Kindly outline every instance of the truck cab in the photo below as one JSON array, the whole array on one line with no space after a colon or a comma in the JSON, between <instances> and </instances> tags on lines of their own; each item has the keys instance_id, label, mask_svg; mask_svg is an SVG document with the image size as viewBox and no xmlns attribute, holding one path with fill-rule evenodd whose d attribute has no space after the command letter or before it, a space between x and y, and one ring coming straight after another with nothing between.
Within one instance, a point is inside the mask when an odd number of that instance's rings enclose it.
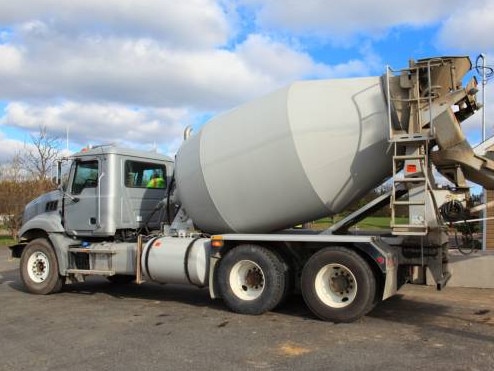
<instances>
[{"instance_id":1,"label":"truck cab","mask_svg":"<svg viewBox=\"0 0 494 371\"><path fill-rule=\"evenodd\" d=\"M67 196L64 200L63 217L64 228L67 234L80 237L105 237L125 234L130 231L135 231L145 226L151 229L158 229L161 218L159 214L151 215L157 203L165 197L166 187L170 180L173 169L173 162L167 157L154 153L145 153L113 147L99 147L76 154L70 170L66 192ZM160 182L152 181L159 178Z\"/></svg>"},{"instance_id":2,"label":"truck cab","mask_svg":"<svg viewBox=\"0 0 494 371\"><path fill-rule=\"evenodd\" d=\"M131 238L140 228L159 229L164 211L154 212L155 207L165 196L173 171L173 161L168 157L157 153L131 150L108 145L85 149L69 157L71 164L66 182L60 189L41 196L29 203L26 207L23 218L23 225L19 234L20 240L30 240L38 236L41 231L52 233L61 233L74 239L105 240L105 239L120 240Z\"/></svg>"}]
</instances>

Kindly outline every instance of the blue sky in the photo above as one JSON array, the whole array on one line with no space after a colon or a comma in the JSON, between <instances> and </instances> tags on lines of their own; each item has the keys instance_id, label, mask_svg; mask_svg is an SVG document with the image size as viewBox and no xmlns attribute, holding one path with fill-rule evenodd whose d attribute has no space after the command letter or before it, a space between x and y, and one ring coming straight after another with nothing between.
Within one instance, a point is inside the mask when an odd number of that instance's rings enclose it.
<instances>
[{"instance_id":1,"label":"blue sky","mask_svg":"<svg viewBox=\"0 0 494 371\"><path fill-rule=\"evenodd\" d=\"M474 60L480 52L486 53L488 64L494 63L494 0L461 1L457 0L372 1L350 0L336 4L326 0L118 0L75 0L62 2L53 0L0 0L0 161L7 162L42 125L51 133L64 139L69 129L71 150L77 150L88 144L113 143L145 149L157 147L162 152L172 155L179 145L184 127L191 124L197 130L212 116L296 80L312 78L340 78L383 74L386 64L396 68L406 67L409 60L442 55L469 55ZM480 140L480 113L465 123L464 128L473 145ZM487 84L487 132L492 133L494 95Z\"/></svg>"}]
</instances>

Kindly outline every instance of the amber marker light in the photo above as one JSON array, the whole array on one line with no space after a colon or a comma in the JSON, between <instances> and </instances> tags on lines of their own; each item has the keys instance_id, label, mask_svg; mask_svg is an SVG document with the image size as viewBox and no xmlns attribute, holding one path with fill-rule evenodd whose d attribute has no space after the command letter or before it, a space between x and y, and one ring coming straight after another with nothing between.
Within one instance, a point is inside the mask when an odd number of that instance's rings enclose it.
<instances>
[{"instance_id":1,"label":"amber marker light","mask_svg":"<svg viewBox=\"0 0 494 371\"><path fill-rule=\"evenodd\" d=\"M224 244L222 236L221 236L216 235L211 237L211 246L214 248L220 248L224 246Z\"/></svg>"}]
</instances>

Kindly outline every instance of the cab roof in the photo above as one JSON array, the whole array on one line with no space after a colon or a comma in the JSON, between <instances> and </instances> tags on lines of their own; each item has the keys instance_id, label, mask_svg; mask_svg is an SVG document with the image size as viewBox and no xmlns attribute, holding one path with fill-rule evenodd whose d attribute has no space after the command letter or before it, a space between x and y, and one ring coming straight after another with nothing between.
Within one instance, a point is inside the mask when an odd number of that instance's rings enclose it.
<instances>
[{"instance_id":1,"label":"cab roof","mask_svg":"<svg viewBox=\"0 0 494 371\"><path fill-rule=\"evenodd\" d=\"M98 155L107 154L111 154L127 156L137 158L148 159L169 162L173 162L172 158L168 156L151 151L145 151L121 147L113 145L99 145L85 148L80 151L69 156L69 159L80 158Z\"/></svg>"}]
</instances>

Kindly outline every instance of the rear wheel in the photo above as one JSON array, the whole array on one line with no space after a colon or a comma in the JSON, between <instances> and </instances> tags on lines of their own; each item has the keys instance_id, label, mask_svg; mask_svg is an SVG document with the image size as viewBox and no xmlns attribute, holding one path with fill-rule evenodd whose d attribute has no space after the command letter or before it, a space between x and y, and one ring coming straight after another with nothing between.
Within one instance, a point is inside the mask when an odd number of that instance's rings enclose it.
<instances>
[{"instance_id":1,"label":"rear wheel","mask_svg":"<svg viewBox=\"0 0 494 371\"><path fill-rule=\"evenodd\" d=\"M62 279L59 273L58 263L56 255L50 243L45 238L40 238L32 241L25 247L21 256L20 267L21 279L29 292L42 295L54 293L60 291L62 287Z\"/></svg>"},{"instance_id":2,"label":"rear wheel","mask_svg":"<svg viewBox=\"0 0 494 371\"><path fill-rule=\"evenodd\" d=\"M374 306L376 294L376 280L371 268L365 260L354 251L341 247L331 247L320 250L311 257L304 266L301 284L304 300L313 313L321 319L336 322L351 322L367 314Z\"/></svg>"},{"instance_id":3,"label":"rear wheel","mask_svg":"<svg viewBox=\"0 0 494 371\"><path fill-rule=\"evenodd\" d=\"M254 245L241 245L229 251L221 261L218 270L218 286L220 294L227 306L234 312L245 314L261 314L275 308L284 298L287 291L289 280L288 268L282 258L268 249Z\"/></svg>"}]
</instances>

